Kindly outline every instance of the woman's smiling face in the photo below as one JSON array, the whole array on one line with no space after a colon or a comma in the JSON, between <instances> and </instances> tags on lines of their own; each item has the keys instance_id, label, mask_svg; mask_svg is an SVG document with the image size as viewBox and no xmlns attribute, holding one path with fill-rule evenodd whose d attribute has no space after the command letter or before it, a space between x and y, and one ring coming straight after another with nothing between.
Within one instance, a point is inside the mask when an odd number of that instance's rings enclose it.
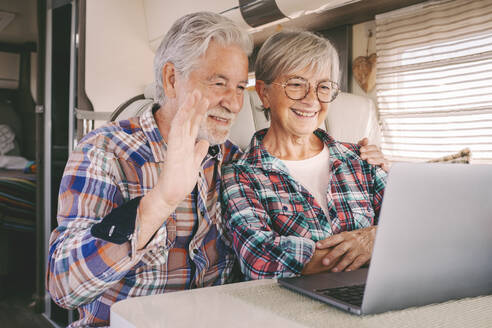
<instances>
[{"instance_id":1,"label":"woman's smiling face","mask_svg":"<svg viewBox=\"0 0 492 328\"><path fill-rule=\"evenodd\" d=\"M321 126L326 116L329 104L320 102L316 93L316 90L319 83L330 79L330 67L320 71L316 72L305 70L299 71L292 74L284 75L277 77L272 84L265 85L265 92L262 98L264 106L270 108L271 120L271 126L275 128L277 132L281 131L285 133L300 137L312 134L314 130ZM304 99L297 100L292 100L287 96L283 86L287 80L295 82L294 77L302 78L310 83L309 91Z\"/></svg>"}]
</instances>

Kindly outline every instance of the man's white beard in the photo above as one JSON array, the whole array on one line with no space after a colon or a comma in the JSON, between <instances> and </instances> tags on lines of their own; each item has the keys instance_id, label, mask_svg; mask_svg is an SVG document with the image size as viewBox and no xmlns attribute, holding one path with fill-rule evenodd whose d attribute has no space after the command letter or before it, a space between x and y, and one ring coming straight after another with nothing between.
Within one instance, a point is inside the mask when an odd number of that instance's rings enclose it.
<instances>
[{"instance_id":1,"label":"man's white beard","mask_svg":"<svg viewBox=\"0 0 492 328\"><path fill-rule=\"evenodd\" d=\"M224 143L227 139L229 135L230 129L233 124L236 115L221 107L217 107L208 110L206 115L199 128L197 139L203 139L208 141L211 146L220 144ZM230 123L226 126L220 126L209 123L208 116L216 116L220 118L228 119Z\"/></svg>"}]
</instances>

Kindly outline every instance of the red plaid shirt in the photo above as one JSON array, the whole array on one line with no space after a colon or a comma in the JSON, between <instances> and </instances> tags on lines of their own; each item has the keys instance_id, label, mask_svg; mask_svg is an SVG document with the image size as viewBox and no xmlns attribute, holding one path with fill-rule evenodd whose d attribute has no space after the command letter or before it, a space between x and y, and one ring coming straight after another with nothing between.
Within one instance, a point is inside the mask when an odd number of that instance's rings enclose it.
<instances>
[{"instance_id":1,"label":"red plaid shirt","mask_svg":"<svg viewBox=\"0 0 492 328\"><path fill-rule=\"evenodd\" d=\"M223 216L232 235L234 248L239 260L241 268L247 279L253 279L273 277L286 277L300 274L305 264L310 261L315 249L315 242L337 233L363 228L376 224L386 182L386 174L380 167L369 164L359 157L359 149L357 145L337 142L320 129L314 132L328 147L330 155L330 183L326 194L330 221L326 216L312 194L290 176L283 162L269 154L261 142L267 130L257 131L253 138L250 147L238 161L223 167L223 182L222 205Z\"/></svg>"}]
</instances>

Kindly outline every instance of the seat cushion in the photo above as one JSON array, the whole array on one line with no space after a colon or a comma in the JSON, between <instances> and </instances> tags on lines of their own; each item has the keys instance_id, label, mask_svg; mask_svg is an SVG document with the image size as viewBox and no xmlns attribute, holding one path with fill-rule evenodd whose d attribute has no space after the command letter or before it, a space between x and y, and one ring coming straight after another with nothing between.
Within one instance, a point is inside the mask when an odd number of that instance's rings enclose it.
<instances>
[{"instance_id":1,"label":"seat cushion","mask_svg":"<svg viewBox=\"0 0 492 328\"><path fill-rule=\"evenodd\" d=\"M427 162L432 163L464 163L469 164L470 162L471 156L471 152L469 148L465 148L460 151L454 154L449 155L430 160Z\"/></svg>"},{"instance_id":2,"label":"seat cushion","mask_svg":"<svg viewBox=\"0 0 492 328\"><path fill-rule=\"evenodd\" d=\"M376 111L374 104L370 98L355 95L346 93L340 93L336 100L329 105L328 113L324 123L320 127L327 130L328 133L337 140L347 142L355 143L364 137L368 137L371 144L379 145L381 141L381 135L378 123ZM255 131L270 127L270 121L267 120L262 110L262 104L255 90L251 89L246 91L242 109L238 115L231 129L230 135L230 139L243 150L249 145L251 138ZM146 87L145 99L136 100L127 105L125 102L125 109L119 111L116 118L113 112L113 120L118 120L127 119L134 116L138 116L146 109L153 105L154 100L152 98L155 87L153 84Z\"/></svg>"},{"instance_id":3,"label":"seat cushion","mask_svg":"<svg viewBox=\"0 0 492 328\"><path fill-rule=\"evenodd\" d=\"M327 132L336 140L345 142L356 143L364 137L368 138L370 144L381 145L381 133L377 116L376 108L373 102L370 98L346 93L340 93L336 99L330 104L325 122Z\"/></svg>"}]
</instances>

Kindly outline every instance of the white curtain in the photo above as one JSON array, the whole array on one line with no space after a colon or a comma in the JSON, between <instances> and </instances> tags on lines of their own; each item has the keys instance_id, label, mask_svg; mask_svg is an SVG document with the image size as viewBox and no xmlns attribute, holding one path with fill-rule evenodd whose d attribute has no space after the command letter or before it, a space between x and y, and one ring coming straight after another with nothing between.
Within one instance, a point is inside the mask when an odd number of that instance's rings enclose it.
<instances>
[{"instance_id":1,"label":"white curtain","mask_svg":"<svg viewBox=\"0 0 492 328\"><path fill-rule=\"evenodd\" d=\"M376 16L377 78L377 96L380 121L382 126L382 147L384 154L393 160L404 161L421 161L454 153L464 148L470 148L473 163L492 163L492 0L441 0L427 2L400 10Z\"/></svg>"}]
</instances>

